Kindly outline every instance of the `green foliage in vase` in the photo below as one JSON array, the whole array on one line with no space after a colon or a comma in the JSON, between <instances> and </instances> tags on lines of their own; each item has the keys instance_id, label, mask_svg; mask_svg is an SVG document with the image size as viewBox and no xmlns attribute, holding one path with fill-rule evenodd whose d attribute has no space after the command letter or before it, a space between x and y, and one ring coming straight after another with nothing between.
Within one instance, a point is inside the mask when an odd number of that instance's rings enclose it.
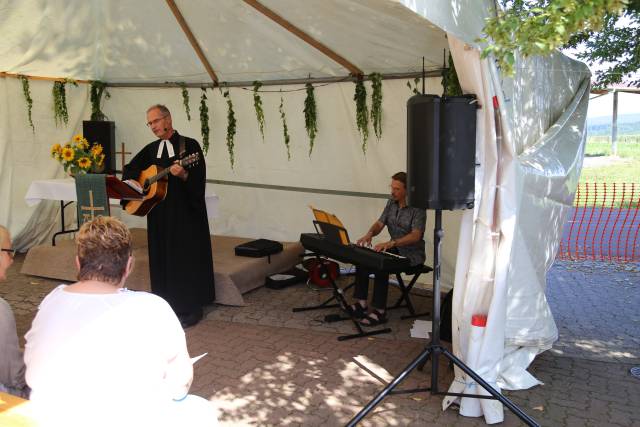
<instances>
[{"instance_id":1,"label":"green foliage in vase","mask_svg":"<svg viewBox=\"0 0 640 427\"><path fill-rule=\"evenodd\" d=\"M26 104L27 104L28 122L31 127L33 132L35 133L35 128L32 119L32 111L33 101L31 97L30 90L30 86L28 77L24 75L18 76L22 84L23 94L24 95Z\"/></svg>"},{"instance_id":2,"label":"green foliage in vase","mask_svg":"<svg viewBox=\"0 0 640 427\"><path fill-rule=\"evenodd\" d=\"M317 120L317 107L314 92L314 86L310 83L306 83L306 97L304 103L305 129L309 138L309 156L311 156L314 145L314 142L318 131Z\"/></svg>"},{"instance_id":3,"label":"green foliage in vase","mask_svg":"<svg viewBox=\"0 0 640 427\"><path fill-rule=\"evenodd\" d=\"M103 121L107 118L105 114L101 111L101 100L104 93L106 99L110 99L110 93L106 90L107 84L101 81L90 81L90 100L92 111L91 116L91 120L96 121Z\"/></svg>"},{"instance_id":4,"label":"green foliage in vase","mask_svg":"<svg viewBox=\"0 0 640 427\"><path fill-rule=\"evenodd\" d=\"M370 78L372 83L371 108L370 114L374 132L378 141L379 141L382 135L382 102L383 98L382 87L382 77L380 73L371 73Z\"/></svg>"},{"instance_id":5,"label":"green foliage in vase","mask_svg":"<svg viewBox=\"0 0 640 427\"><path fill-rule=\"evenodd\" d=\"M362 150L366 155L367 141L369 134L368 126L369 120L369 114L366 102L366 90L362 78L358 78L355 89L354 98L353 98L356 103L356 123L362 138Z\"/></svg>"},{"instance_id":6,"label":"green foliage in vase","mask_svg":"<svg viewBox=\"0 0 640 427\"><path fill-rule=\"evenodd\" d=\"M206 157L209 149L209 137L210 133L209 122L209 117L206 92L206 88L202 86L202 92L200 100L200 106L199 108L200 116L201 132L203 144L203 152Z\"/></svg>"},{"instance_id":7,"label":"green foliage in vase","mask_svg":"<svg viewBox=\"0 0 640 427\"><path fill-rule=\"evenodd\" d=\"M256 115L257 120L259 124L259 127L263 142L264 142L264 127L265 123L263 107L262 100L260 95L259 90L262 85L262 83L258 81L253 81L253 93L254 107Z\"/></svg>"},{"instance_id":8,"label":"green foliage in vase","mask_svg":"<svg viewBox=\"0 0 640 427\"><path fill-rule=\"evenodd\" d=\"M68 78L61 81L55 81L52 89L54 113L54 118L56 126L61 123L68 125L68 111L66 101L66 84L71 84L77 87L77 82Z\"/></svg>"},{"instance_id":9,"label":"green foliage in vase","mask_svg":"<svg viewBox=\"0 0 640 427\"><path fill-rule=\"evenodd\" d=\"M227 87L223 93L223 95L226 100L227 105L228 109L227 114L227 121L228 119L227 128L226 141L230 159L231 168L233 169L235 161L234 152L234 139L236 132L236 121L234 112L233 108L233 104L229 93L229 89Z\"/></svg>"},{"instance_id":10,"label":"green foliage in vase","mask_svg":"<svg viewBox=\"0 0 640 427\"><path fill-rule=\"evenodd\" d=\"M279 106L279 110L282 121L283 127L284 144L285 144L287 152L287 157L289 161L291 159L290 148L290 137L288 131L287 123L286 120L286 116L284 108L284 103L282 95L281 97L281 101Z\"/></svg>"},{"instance_id":11,"label":"green foliage in vase","mask_svg":"<svg viewBox=\"0 0 640 427\"><path fill-rule=\"evenodd\" d=\"M607 13L617 14L625 7L626 0L519 0L501 0L502 7L488 19L484 29L486 36L478 41L489 44L482 52L483 59L492 54L498 65L505 75L513 75L516 55L518 53L525 57L536 55L548 55L569 42L575 33L597 31L603 27ZM637 3L637 0L633 0L629 3Z\"/></svg>"},{"instance_id":12,"label":"green foliage in vase","mask_svg":"<svg viewBox=\"0 0 640 427\"><path fill-rule=\"evenodd\" d=\"M189 121L191 120L190 113L189 97L189 93L185 82L178 82L179 87L180 85L183 101L183 103L188 120Z\"/></svg>"}]
</instances>

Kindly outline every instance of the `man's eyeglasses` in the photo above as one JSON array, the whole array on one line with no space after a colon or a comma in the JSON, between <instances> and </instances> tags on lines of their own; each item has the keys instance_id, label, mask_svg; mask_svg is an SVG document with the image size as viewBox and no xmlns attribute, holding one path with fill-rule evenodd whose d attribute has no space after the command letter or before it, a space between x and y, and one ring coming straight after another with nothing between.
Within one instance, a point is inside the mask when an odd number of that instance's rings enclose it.
<instances>
[{"instance_id":1,"label":"man's eyeglasses","mask_svg":"<svg viewBox=\"0 0 640 427\"><path fill-rule=\"evenodd\" d=\"M6 252L8 252L9 256L12 258L14 257L17 251L17 250L12 248L8 249L2 248L1 251Z\"/></svg>"},{"instance_id":2,"label":"man's eyeglasses","mask_svg":"<svg viewBox=\"0 0 640 427\"><path fill-rule=\"evenodd\" d=\"M166 115L161 117L150 121L145 124L149 127L150 127L158 123L162 120L167 117Z\"/></svg>"}]
</instances>

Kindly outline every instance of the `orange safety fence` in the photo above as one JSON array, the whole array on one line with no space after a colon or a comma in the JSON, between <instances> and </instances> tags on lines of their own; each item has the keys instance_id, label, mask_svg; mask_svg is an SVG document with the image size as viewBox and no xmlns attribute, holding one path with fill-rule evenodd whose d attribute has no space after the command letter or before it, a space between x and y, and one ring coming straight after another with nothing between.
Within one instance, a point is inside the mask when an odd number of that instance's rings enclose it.
<instances>
[{"instance_id":1,"label":"orange safety fence","mask_svg":"<svg viewBox=\"0 0 640 427\"><path fill-rule=\"evenodd\" d=\"M629 262L640 261L640 241L638 237L640 226L640 184L634 183L580 183L577 189L574 201L574 207L564 226L558 254L558 259L573 260L587 260Z\"/></svg>"}]
</instances>

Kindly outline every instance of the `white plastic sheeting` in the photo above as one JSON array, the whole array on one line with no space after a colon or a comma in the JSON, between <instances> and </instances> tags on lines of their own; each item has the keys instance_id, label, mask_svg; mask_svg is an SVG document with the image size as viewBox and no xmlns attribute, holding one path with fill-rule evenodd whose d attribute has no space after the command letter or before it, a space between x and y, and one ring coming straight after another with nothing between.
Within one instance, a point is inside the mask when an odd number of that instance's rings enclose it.
<instances>
[{"instance_id":1,"label":"white plastic sheeting","mask_svg":"<svg viewBox=\"0 0 640 427\"><path fill-rule=\"evenodd\" d=\"M453 325L455 354L466 360L471 316L476 313L489 314L480 349L478 372L495 386L513 389L530 387L538 382L525 371L535 355L549 347L558 335L544 295L546 273L554 258L563 219L571 202L581 165L588 86L587 67L560 55L519 61L514 79L503 79L490 61L481 60L475 44L493 2L466 0L309 0L265 0L261 2L362 69L364 73L418 71L424 58L428 69L439 67L450 43L463 90L477 95L483 108L478 111L477 142L476 204L473 211L444 212L443 286L455 284ZM206 158L209 179L358 192L385 193L392 174L406 168L406 100L412 94L402 80L386 80L383 84L383 137L377 142L372 134L365 157L356 125L352 82L316 86L319 132L311 158L302 113L304 92L297 86L270 87L262 94L266 121L264 142L259 134L250 90L230 88L237 124L235 143L236 168L230 169L225 141L227 107L219 91L208 91L212 148ZM163 0L140 2L118 1L21 0L0 2L0 70L12 73L116 82L209 82L207 73ZM51 202L28 208L23 199L31 180L63 177L62 168L49 157L49 145L71 139L90 115L87 85L67 88L70 125L56 127L51 113L51 82L31 80L35 134L28 126L20 81L0 77L0 222L9 226L21 250L44 241L59 224L57 204ZM345 69L241 1L176 1L221 82L347 75ZM215 233L291 240L312 229L309 203L338 214L354 238L359 237L378 216L385 202L379 199L217 185L221 214L210 224ZM198 103L201 90L189 88L192 120L187 121L179 89L111 88L103 110L116 124L116 143L124 142L132 153L154 138L144 124L146 107L160 101L171 109L176 130L199 139ZM283 97L291 141L291 160L287 159L278 107ZM502 408L497 402L483 401L482 411L488 423L502 420ZM492 98L499 100L502 139L498 141ZM433 214L429 211L426 236L428 253L432 247ZM474 389L458 371L452 389ZM427 79L427 92L441 94L440 79ZM129 225L145 225L142 219L125 216ZM461 413L480 416L463 402Z\"/></svg>"},{"instance_id":2,"label":"white plastic sheeting","mask_svg":"<svg viewBox=\"0 0 640 427\"><path fill-rule=\"evenodd\" d=\"M515 78L500 81L498 72L490 63L479 59L479 52L450 37L454 61L464 68L457 72L464 91L478 94L484 107L479 113L477 153L481 166L476 178L476 194L479 200L474 211L465 213L461 225L453 311L454 351L464 360L476 359L476 372L498 390L528 388L540 383L525 370L536 355L549 348L557 338L557 330L545 297L546 273L555 256L560 236L560 228L570 207L579 176L584 148L590 74L585 66L557 55L544 59L537 58L518 60ZM460 414L472 416L484 415L489 424L503 421L502 405L494 400L475 401L462 398ZM475 314L488 314L488 322L476 355L469 354L472 331L471 318ZM488 394L456 368L456 378L450 388L451 392ZM457 399L445 398L443 408ZM494 96L497 102L498 115L493 104Z\"/></svg>"}]
</instances>

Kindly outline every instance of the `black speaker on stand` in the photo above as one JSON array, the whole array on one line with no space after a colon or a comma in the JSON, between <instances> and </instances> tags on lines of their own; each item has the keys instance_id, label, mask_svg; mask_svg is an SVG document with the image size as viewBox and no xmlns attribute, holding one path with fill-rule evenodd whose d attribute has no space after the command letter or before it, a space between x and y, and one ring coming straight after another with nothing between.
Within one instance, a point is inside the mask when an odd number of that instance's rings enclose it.
<instances>
[{"instance_id":1,"label":"black speaker on stand","mask_svg":"<svg viewBox=\"0 0 640 427\"><path fill-rule=\"evenodd\" d=\"M476 118L477 103L474 96L442 98L432 95L415 95L407 102L407 120L408 152L407 167L408 205L416 207L435 210L434 240L432 328L431 340L422 352L348 423L348 427L355 426L389 394L428 392L432 395L450 396L498 400L530 427L540 425L494 388L440 343L440 265L441 244L444 234L442 227L442 209L450 210L472 208L474 204ZM439 391L438 380L439 358L442 354L490 394L481 395ZM397 391L393 390L415 369L421 369L431 359L431 387Z\"/></svg>"},{"instance_id":2,"label":"black speaker on stand","mask_svg":"<svg viewBox=\"0 0 640 427\"><path fill-rule=\"evenodd\" d=\"M115 140L115 122L111 121L83 121L83 136L92 144L97 142L102 145L105 156L105 169L104 173L109 174L115 173L116 169Z\"/></svg>"}]
</instances>

